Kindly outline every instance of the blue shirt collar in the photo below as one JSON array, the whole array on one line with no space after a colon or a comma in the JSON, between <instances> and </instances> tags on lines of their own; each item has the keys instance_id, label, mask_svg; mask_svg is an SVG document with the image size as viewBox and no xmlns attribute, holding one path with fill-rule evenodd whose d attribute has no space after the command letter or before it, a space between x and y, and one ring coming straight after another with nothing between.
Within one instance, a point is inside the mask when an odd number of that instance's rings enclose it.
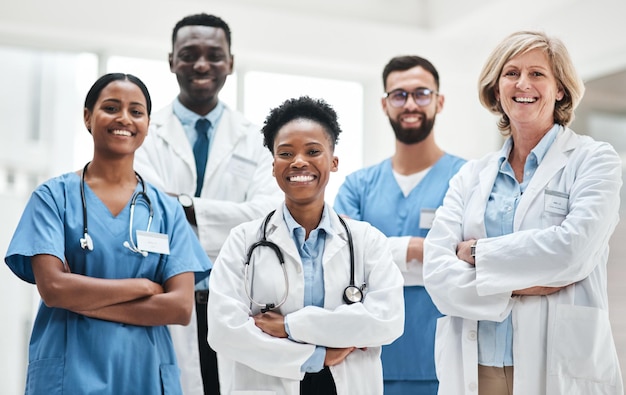
<instances>
[{"instance_id":1,"label":"blue shirt collar","mask_svg":"<svg viewBox=\"0 0 626 395\"><path fill-rule=\"evenodd\" d=\"M330 211L327 204L325 204L320 222L316 228L323 230L329 235L333 235L329 213ZM286 224L291 235L295 235L295 229L304 228L299 224L298 224L289 211L285 203L284 205L283 212L283 216Z\"/></svg>"},{"instance_id":2,"label":"blue shirt collar","mask_svg":"<svg viewBox=\"0 0 626 395\"><path fill-rule=\"evenodd\" d=\"M537 161L537 165L541 164L541 163L547 152L555 140L558 134L563 128L560 124L554 124L552 128L547 132L539 142L531 151L529 155L534 155ZM508 157L510 153L512 147L513 141L510 136L505 142L501 150L500 151L499 162L500 168Z\"/></svg>"},{"instance_id":3,"label":"blue shirt collar","mask_svg":"<svg viewBox=\"0 0 626 395\"><path fill-rule=\"evenodd\" d=\"M206 116L202 116L192 111L184 106L180 101L178 97L176 97L172 104L174 113L185 127L188 126L194 126L199 118L204 118L210 121L213 129L217 125L224 111L225 106L220 100L215 108L209 112Z\"/></svg>"}]
</instances>

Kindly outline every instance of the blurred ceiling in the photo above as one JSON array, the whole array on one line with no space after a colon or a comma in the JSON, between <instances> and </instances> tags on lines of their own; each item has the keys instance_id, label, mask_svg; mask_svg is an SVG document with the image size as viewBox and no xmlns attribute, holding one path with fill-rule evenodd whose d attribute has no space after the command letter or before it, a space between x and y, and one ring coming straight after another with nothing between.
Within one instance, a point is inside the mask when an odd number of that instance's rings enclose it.
<instances>
[{"instance_id":1,"label":"blurred ceiling","mask_svg":"<svg viewBox=\"0 0 626 395\"><path fill-rule=\"evenodd\" d=\"M426 31L454 42L476 43L502 30L507 31L515 26L550 26L556 17L580 20L580 26L587 27L579 31L586 31L567 44L573 45L589 45L593 48L600 46L612 40L600 40L591 33L605 24L606 16L620 14L625 7L621 0L602 0L600 4L594 5L583 1L559 0L527 0L523 4L500 0L476 0L468 1L446 0L285 0L229 0L230 4L248 8L258 7L275 10L277 14L292 15L305 15L318 18L335 19L349 19L377 25L388 25ZM595 111L626 115L626 70L617 71L613 70L600 77L593 76L585 81L586 90L584 98L579 108L582 112ZM622 35L612 35L608 29L600 38ZM590 12L598 13L596 19Z\"/></svg>"}]
</instances>

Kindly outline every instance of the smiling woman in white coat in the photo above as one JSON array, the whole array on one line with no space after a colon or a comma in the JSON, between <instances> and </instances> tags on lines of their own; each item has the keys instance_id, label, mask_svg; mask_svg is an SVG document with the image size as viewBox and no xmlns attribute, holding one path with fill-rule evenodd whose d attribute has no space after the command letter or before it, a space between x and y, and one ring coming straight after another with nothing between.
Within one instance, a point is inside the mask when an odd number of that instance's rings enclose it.
<instances>
[{"instance_id":1,"label":"smiling woman in white coat","mask_svg":"<svg viewBox=\"0 0 626 395\"><path fill-rule=\"evenodd\" d=\"M467 163L452 180L442 207L438 211L424 248L424 282L435 304L445 316L438 321L435 354L440 395L559 394L623 394L623 384L609 321L606 270L610 237L618 221L621 164L619 156L610 145L575 133L567 127L584 92L584 87L562 42L541 32L516 32L504 39L490 55L479 77L479 95L482 105L500 117L499 128L508 138L500 151Z\"/></svg>"},{"instance_id":2,"label":"smiling woman in white coat","mask_svg":"<svg viewBox=\"0 0 626 395\"><path fill-rule=\"evenodd\" d=\"M335 111L326 102L305 97L287 101L270 112L263 128L265 143L273 155L273 175L285 195L285 201L266 217L240 225L232 230L215 263L210 279L211 294L208 305L208 341L217 353L222 394L339 394L383 394L383 385L380 346L390 343L402 334L404 319L402 275L394 264L385 235L365 222L340 218L324 200L324 192L331 172L337 171L338 160L333 151L340 132Z\"/></svg>"}]
</instances>

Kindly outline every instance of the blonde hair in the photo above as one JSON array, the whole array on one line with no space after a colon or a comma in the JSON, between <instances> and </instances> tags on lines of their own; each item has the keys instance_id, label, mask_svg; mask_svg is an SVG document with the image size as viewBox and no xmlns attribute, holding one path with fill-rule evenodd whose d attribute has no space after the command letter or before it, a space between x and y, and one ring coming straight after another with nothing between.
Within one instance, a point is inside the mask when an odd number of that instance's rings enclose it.
<instances>
[{"instance_id":1,"label":"blonde hair","mask_svg":"<svg viewBox=\"0 0 626 395\"><path fill-rule=\"evenodd\" d=\"M510 133L510 121L496 97L495 92L504 65L512 58L518 55L523 54L535 49L542 49L547 55L557 82L557 88L565 92L562 100L556 102L554 113L554 122L561 125L566 126L570 124L574 118L574 110L581 100L585 90L583 82L578 75L571 60L569 53L561 40L547 36L545 33L533 31L519 31L508 36L495 48L488 58L480 74L478 85L479 91L479 99L482 105L494 114L501 115L498 125L499 130L506 135Z\"/></svg>"}]
</instances>

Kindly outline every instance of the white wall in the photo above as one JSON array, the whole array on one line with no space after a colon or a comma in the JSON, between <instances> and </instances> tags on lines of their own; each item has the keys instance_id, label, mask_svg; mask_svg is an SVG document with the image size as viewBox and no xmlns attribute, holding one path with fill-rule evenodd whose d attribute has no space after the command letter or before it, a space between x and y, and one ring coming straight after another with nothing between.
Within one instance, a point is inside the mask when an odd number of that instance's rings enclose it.
<instances>
[{"instance_id":1,"label":"white wall","mask_svg":"<svg viewBox=\"0 0 626 395\"><path fill-rule=\"evenodd\" d=\"M363 154L365 164L372 164L391 154L393 147L392 133L380 107L382 68L390 57L401 54L418 54L429 58L440 70L442 91L446 96L445 109L437 120L436 133L439 143L450 152L469 158L477 157L499 147L500 141L493 117L479 105L476 92L477 75L489 51L507 34L518 29L541 29L564 39L583 78L594 78L626 67L626 24L622 22L626 11L626 0L532 0L521 2L506 0L484 1L461 18L457 12L448 19L450 2L427 1L433 16L428 30L401 25L367 22L345 17L271 10L251 1L147 0L94 2L74 0L48 1L37 0L3 1L0 5L0 45L68 51L83 51L159 59L165 59L171 45L170 37L173 26L183 16L202 11L222 16L232 27L235 67L239 70L257 70L301 74L358 81L364 85ZM24 348L31 317L33 287L20 282L3 266L0 270L0 314L4 323L0 330L0 393L17 395L23 388L25 356L14 351ZM3 225L2 236L9 237L21 209L20 203L2 199L0 213ZM393 12L394 1L386 1L388 12Z\"/></svg>"}]
</instances>

